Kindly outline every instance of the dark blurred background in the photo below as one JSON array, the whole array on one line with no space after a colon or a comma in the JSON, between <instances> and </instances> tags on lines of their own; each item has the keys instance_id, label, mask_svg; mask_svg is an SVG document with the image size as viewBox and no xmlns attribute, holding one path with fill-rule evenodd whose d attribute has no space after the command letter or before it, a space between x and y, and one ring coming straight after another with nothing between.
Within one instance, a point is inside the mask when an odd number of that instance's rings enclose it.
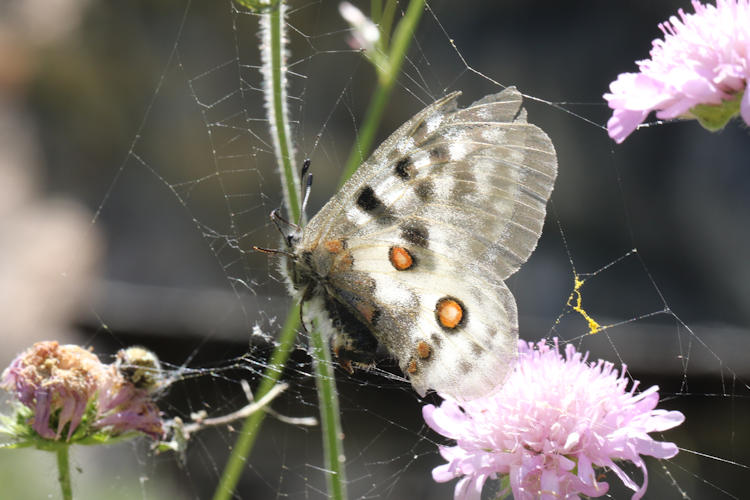
<instances>
[{"instance_id":1,"label":"dark blurred background","mask_svg":"<svg viewBox=\"0 0 750 500\"><path fill-rule=\"evenodd\" d=\"M7 0L0 7L0 258L2 364L36 340L51 339L90 345L105 359L122 346L144 344L177 369L184 364L198 371L172 386L161 407L171 417L202 409L216 416L244 405L239 379L255 383L290 301L268 257L237 250L278 244L266 215L281 202L260 90L257 17L235 12L229 2L59 0ZM509 284L517 297L523 339L558 336L599 357L625 364L644 387L659 384L665 407L686 413L686 424L664 436L684 449L673 461L649 462L651 498L742 498L750 459L748 380L750 343L750 237L745 223L750 213L750 136L739 121L712 135L693 122L660 124L637 132L616 147L602 128L610 114L601 96L620 72L635 71L634 60L646 58L659 23L681 8L691 11L688 1L630 2L432 2L425 13L378 137L383 138L425 104L451 90L464 90L463 106L503 85L516 85L526 96L530 120L546 129L559 153L559 175L539 249ZM316 180L308 213L313 214L332 195L371 94L374 71L361 55L348 48L346 26L333 2L292 2L289 16L291 105L298 162L311 157ZM338 374L351 498L450 498L452 485L433 484L428 472L441 461L434 444L442 441L421 423L421 400L405 384L378 373ZM233 428L196 435L184 465L173 455L152 456L145 442L76 452L80 498L209 498L237 433ZM321 498L325 489L318 429L291 426L269 418L244 475L236 498ZM0 498L41 498L57 492L51 459L41 452L0 451ZM273 406L287 415L310 416L318 411L302 337L285 376L293 388ZM588 336L585 322L565 305L573 289L574 271L588 279L581 291L585 310L609 329ZM612 477L612 498L630 498ZM382 370L398 374L394 361L383 360Z\"/></svg>"}]
</instances>

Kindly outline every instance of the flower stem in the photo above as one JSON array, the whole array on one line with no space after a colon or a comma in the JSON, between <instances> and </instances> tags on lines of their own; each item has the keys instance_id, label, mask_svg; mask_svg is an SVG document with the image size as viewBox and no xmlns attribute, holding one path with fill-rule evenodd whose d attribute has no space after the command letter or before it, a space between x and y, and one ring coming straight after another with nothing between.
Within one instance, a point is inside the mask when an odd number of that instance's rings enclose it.
<instances>
[{"instance_id":1,"label":"flower stem","mask_svg":"<svg viewBox=\"0 0 750 500\"><path fill-rule=\"evenodd\" d=\"M329 346L324 336L320 333L320 329L316 327L311 334L312 353L315 370L323 436L324 460L324 468L326 472L326 479L329 498L336 500L347 499L345 469L345 458L343 446L343 438L338 401L335 383L335 375Z\"/></svg>"},{"instance_id":2,"label":"flower stem","mask_svg":"<svg viewBox=\"0 0 750 500\"><path fill-rule=\"evenodd\" d=\"M58 480L60 484L63 500L71 500L73 499L70 475L69 456L69 446L65 445L62 445L57 448L56 454L57 458L58 476Z\"/></svg>"},{"instance_id":3,"label":"flower stem","mask_svg":"<svg viewBox=\"0 0 750 500\"><path fill-rule=\"evenodd\" d=\"M370 153L386 105L390 97L415 31L424 9L424 0L412 0L409 5L402 19L396 27L391 44L388 60L389 64L377 67L378 73L378 83L365 115L365 118L356 142L351 151L341 177L341 183L347 180Z\"/></svg>"},{"instance_id":4,"label":"flower stem","mask_svg":"<svg viewBox=\"0 0 750 500\"><path fill-rule=\"evenodd\" d=\"M300 217L300 205L298 195L298 180L293 167L293 153L286 100L286 60L284 50L284 15L285 5L282 0L259 12L261 29L261 49L263 84L268 119L278 168L282 184L284 202L291 220L296 222ZM267 413L260 411L247 416L213 497L214 500L229 500L233 494ZM264 377L256 391L256 398L263 398L279 380L293 347L299 325L299 305L290 310L280 334L279 343L272 354L264 373ZM240 1L244 6L248 3Z\"/></svg>"},{"instance_id":5,"label":"flower stem","mask_svg":"<svg viewBox=\"0 0 750 500\"><path fill-rule=\"evenodd\" d=\"M260 18L261 58L262 63L261 68L266 109L276 161L281 180L284 203L291 221L298 222L300 215L299 181L294 164L294 150L291 140L291 132L287 100L287 70L285 44L285 17L286 5L284 1L278 1L274 6L259 14Z\"/></svg>"},{"instance_id":6,"label":"flower stem","mask_svg":"<svg viewBox=\"0 0 750 500\"><path fill-rule=\"evenodd\" d=\"M230 500L249 456L261 426L266 415L266 411L257 411L248 416L244 423L215 492L212 500ZM293 348L299 322L299 305L291 309L280 334L279 344L274 351L264 373L264 377L255 395L256 400L260 399L274 387L282 375L284 367Z\"/></svg>"},{"instance_id":7,"label":"flower stem","mask_svg":"<svg viewBox=\"0 0 750 500\"><path fill-rule=\"evenodd\" d=\"M281 1L276 9L268 14L268 24L263 31L263 72L266 78L265 92L277 160L280 166L281 177L286 205L293 221L300 220L300 214L298 177L294 168L292 159L293 149L291 142L287 103L284 22L285 2ZM314 352L314 362L316 366L316 380L322 425L324 454L326 465L331 471L327 479L329 498L344 500L345 490L344 464L339 460L341 445L341 427L338 412L338 397L327 343L322 333L316 328L310 334ZM287 323L293 320L296 328L299 315L299 305L289 312ZM262 418L258 416L258 427ZM257 427L252 428L257 434Z\"/></svg>"},{"instance_id":8,"label":"flower stem","mask_svg":"<svg viewBox=\"0 0 750 500\"><path fill-rule=\"evenodd\" d=\"M285 204L292 221L300 219L300 211L298 178L293 167L293 154L286 101L286 75L284 45L284 2L280 1L276 8L261 14L262 30L262 70L265 80L264 89L269 121L282 183ZM346 486L341 426L333 366L325 337L316 327L311 335L323 434L324 460L330 473L327 477L328 493L331 498L343 500L346 496ZM396 80L424 6L424 0L412 0L393 37L390 63L379 75L378 86L368 109L360 137L352 150L343 175L346 179L356 170L363 156L369 153L383 112ZM265 412L256 412L249 416L234 447L214 496L214 500L230 500L265 416ZM290 310L280 337L280 342L273 354L256 397L262 397L279 379L292 348L299 321L299 305ZM386 21L390 13L386 11Z\"/></svg>"}]
</instances>

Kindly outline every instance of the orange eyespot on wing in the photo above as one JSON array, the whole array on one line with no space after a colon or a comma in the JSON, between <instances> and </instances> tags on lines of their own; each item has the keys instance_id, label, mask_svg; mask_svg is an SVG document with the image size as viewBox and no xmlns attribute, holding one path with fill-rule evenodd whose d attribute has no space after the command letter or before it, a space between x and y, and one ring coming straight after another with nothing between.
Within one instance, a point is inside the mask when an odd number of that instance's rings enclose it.
<instances>
[{"instance_id":1,"label":"orange eyespot on wing","mask_svg":"<svg viewBox=\"0 0 750 500\"><path fill-rule=\"evenodd\" d=\"M332 271L339 272L347 272L352 270L354 261L351 251L347 251L342 253L337 253L333 264Z\"/></svg>"},{"instance_id":2,"label":"orange eyespot on wing","mask_svg":"<svg viewBox=\"0 0 750 500\"><path fill-rule=\"evenodd\" d=\"M344 247L344 244L342 240L338 239L339 240L329 240L324 242L324 246L328 252L336 254L342 251Z\"/></svg>"},{"instance_id":3,"label":"orange eyespot on wing","mask_svg":"<svg viewBox=\"0 0 750 500\"><path fill-rule=\"evenodd\" d=\"M414 259L410 252L406 248L394 246L389 249L389 260L395 269L402 271L411 268L414 264Z\"/></svg>"},{"instance_id":4,"label":"orange eyespot on wing","mask_svg":"<svg viewBox=\"0 0 750 500\"><path fill-rule=\"evenodd\" d=\"M432 351L431 347L428 343L424 341L420 341L417 345L417 352L418 356L422 359L427 359L430 355Z\"/></svg>"},{"instance_id":5,"label":"orange eyespot on wing","mask_svg":"<svg viewBox=\"0 0 750 500\"><path fill-rule=\"evenodd\" d=\"M418 369L417 364L415 360L411 360L408 365L407 372L411 374L415 374L416 373Z\"/></svg>"},{"instance_id":6,"label":"orange eyespot on wing","mask_svg":"<svg viewBox=\"0 0 750 500\"><path fill-rule=\"evenodd\" d=\"M464 308L458 300L450 297L444 297L437 302L435 311L438 322L443 327L449 329L453 329L462 324L464 317Z\"/></svg>"}]
</instances>

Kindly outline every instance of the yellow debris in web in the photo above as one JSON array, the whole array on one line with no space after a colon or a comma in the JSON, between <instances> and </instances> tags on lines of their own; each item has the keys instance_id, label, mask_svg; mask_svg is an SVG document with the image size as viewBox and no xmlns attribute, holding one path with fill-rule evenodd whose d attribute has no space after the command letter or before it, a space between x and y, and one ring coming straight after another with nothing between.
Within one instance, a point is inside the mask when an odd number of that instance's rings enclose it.
<instances>
[{"instance_id":1,"label":"yellow debris in web","mask_svg":"<svg viewBox=\"0 0 750 500\"><path fill-rule=\"evenodd\" d=\"M602 326L589 315L582 307L582 298L580 290L585 281L575 274L574 279L574 289L568 298L567 305L582 316L587 323L589 330L589 334L595 334L602 330Z\"/></svg>"}]
</instances>

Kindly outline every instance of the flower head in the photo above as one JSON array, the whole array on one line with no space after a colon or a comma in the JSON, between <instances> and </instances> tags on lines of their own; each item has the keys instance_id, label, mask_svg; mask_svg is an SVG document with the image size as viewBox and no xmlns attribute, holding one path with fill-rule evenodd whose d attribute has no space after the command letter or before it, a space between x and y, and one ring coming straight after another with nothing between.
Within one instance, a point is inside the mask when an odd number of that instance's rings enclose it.
<instances>
[{"instance_id":1,"label":"flower head","mask_svg":"<svg viewBox=\"0 0 750 500\"><path fill-rule=\"evenodd\" d=\"M55 340L37 343L15 358L0 378L0 387L14 393L20 405L18 415L31 430L21 432L26 438L34 434L48 440L81 441L101 432L114 436L136 431L158 438L163 435L162 420L158 409L146 390L138 389L122 375L115 365L104 365L95 354L76 345L59 345Z\"/></svg>"},{"instance_id":2,"label":"flower head","mask_svg":"<svg viewBox=\"0 0 750 500\"><path fill-rule=\"evenodd\" d=\"M705 5L693 0L694 14L686 14L683 10L659 26L665 38L652 41L651 58L637 62L640 73L622 73L610 86L610 93L603 95L614 112L607 125L610 137L619 144L642 123L651 111L655 111L658 118L694 117L705 127L714 130L722 129L728 120L739 112L745 122L750 124L750 93L745 92L750 73L750 0L717 0L716 5Z\"/></svg>"},{"instance_id":3,"label":"flower head","mask_svg":"<svg viewBox=\"0 0 750 500\"><path fill-rule=\"evenodd\" d=\"M439 453L449 462L433 469L433 478L440 483L460 478L455 489L455 499L479 499L485 480L507 475L515 499L561 498L598 497L608 492L608 483L598 481L595 467L608 467L634 492L633 499L642 498L647 486L647 471L641 455L671 459L678 451L675 444L653 440L647 433L666 430L681 424L685 417L680 412L655 409L659 399L656 385L636 395L637 381L629 389L624 366L620 375L612 363L601 361L591 363L571 345L567 345L562 356L556 339L553 348L543 341L536 344L519 341L519 362L499 392L460 405L447 399L438 407L429 404L422 409L426 423L437 432L456 441L456 446L442 446ZM644 481L640 488L614 461L630 461L643 471Z\"/></svg>"}]
</instances>

